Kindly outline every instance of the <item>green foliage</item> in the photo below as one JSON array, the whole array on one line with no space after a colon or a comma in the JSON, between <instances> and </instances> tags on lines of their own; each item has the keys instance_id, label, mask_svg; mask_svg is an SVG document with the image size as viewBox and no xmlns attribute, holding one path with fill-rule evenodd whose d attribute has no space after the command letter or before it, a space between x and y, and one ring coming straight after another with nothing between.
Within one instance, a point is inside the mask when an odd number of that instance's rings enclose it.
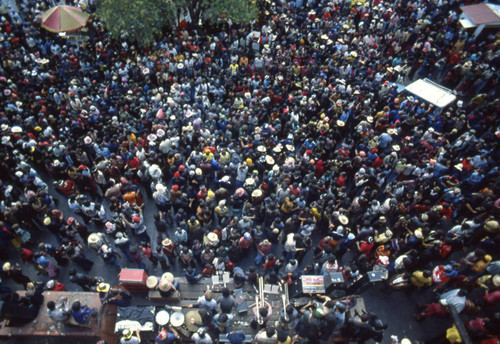
<instances>
[{"instance_id":1,"label":"green foliage","mask_svg":"<svg viewBox=\"0 0 500 344\"><path fill-rule=\"evenodd\" d=\"M161 31L164 26L175 19L176 5L174 2L167 0L99 0L97 4L96 16L100 19L113 38L118 39L124 36L127 41L143 46L149 45Z\"/></svg>"},{"instance_id":2,"label":"green foliage","mask_svg":"<svg viewBox=\"0 0 500 344\"><path fill-rule=\"evenodd\" d=\"M203 0L203 5L206 9L205 15L207 20L213 23L215 23L225 19L230 19L235 24L247 24L256 19L258 14L258 8L255 0Z\"/></svg>"},{"instance_id":3,"label":"green foliage","mask_svg":"<svg viewBox=\"0 0 500 344\"><path fill-rule=\"evenodd\" d=\"M113 38L118 39L123 37L128 41L143 46L149 45L160 34L163 27L168 26L174 28L177 16L184 9L188 7L194 24L198 24L200 17L202 23L219 24L223 23L230 18L233 24L246 24L257 18L258 10L257 0L156 0L97 0L97 6L96 15L102 22Z\"/></svg>"}]
</instances>

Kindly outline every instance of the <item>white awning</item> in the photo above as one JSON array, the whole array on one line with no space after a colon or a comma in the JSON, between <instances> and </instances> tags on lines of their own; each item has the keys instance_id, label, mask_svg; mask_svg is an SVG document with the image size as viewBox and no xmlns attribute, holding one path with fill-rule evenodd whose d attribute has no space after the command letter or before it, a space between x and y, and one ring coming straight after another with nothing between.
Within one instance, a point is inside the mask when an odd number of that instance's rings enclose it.
<instances>
[{"instance_id":1,"label":"white awning","mask_svg":"<svg viewBox=\"0 0 500 344\"><path fill-rule=\"evenodd\" d=\"M452 90L446 88L427 79L419 79L406 87L405 90L434 105L441 108L445 107L456 100L456 96L452 92Z\"/></svg>"}]
</instances>

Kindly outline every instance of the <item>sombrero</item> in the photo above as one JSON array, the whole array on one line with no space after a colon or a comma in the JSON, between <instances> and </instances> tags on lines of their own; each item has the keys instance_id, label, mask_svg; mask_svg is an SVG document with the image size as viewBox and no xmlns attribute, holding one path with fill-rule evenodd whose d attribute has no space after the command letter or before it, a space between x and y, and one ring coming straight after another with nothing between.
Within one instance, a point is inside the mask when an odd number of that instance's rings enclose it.
<instances>
[{"instance_id":1,"label":"sombrero","mask_svg":"<svg viewBox=\"0 0 500 344\"><path fill-rule=\"evenodd\" d=\"M102 282L102 283L99 284L96 289L98 293L99 292L108 292L110 289L110 284Z\"/></svg>"},{"instance_id":2,"label":"sombrero","mask_svg":"<svg viewBox=\"0 0 500 344\"><path fill-rule=\"evenodd\" d=\"M275 163L275 161L273 157L269 155L266 155L265 159L267 164L272 165L276 164Z\"/></svg>"},{"instance_id":3,"label":"sombrero","mask_svg":"<svg viewBox=\"0 0 500 344\"><path fill-rule=\"evenodd\" d=\"M344 225L348 224L349 220L347 217L348 216L346 216L342 214L343 215L339 215L338 220L339 218L339 222L343 225Z\"/></svg>"},{"instance_id":4,"label":"sombrero","mask_svg":"<svg viewBox=\"0 0 500 344\"><path fill-rule=\"evenodd\" d=\"M158 286L159 280L156 276L149 276L146 280L146 287L149 289L154 289Z\"/></svg>"},{"instance_id":5,"label":"sombrero","mask_svg":"<svg viewBox=\"0 0 500 344\"><path fill-rule=\"evenodd\" d=\"M167 272L162 275L161 280L165 280L169 282L170 283L172 283L174 281L174 277L172 273L168 272Z\"/></svg>"},{"instance_id":6,"label":"sombrero","mask_svg":"<svg viewBox=\"0 0 500 344\"><path fill-rule=\"evenodd\" d=\"M258 189L256 189L252 192L251 196L255 198L258 198L262 196L262 190Z\"/></svg>"},{"instance_id":7,"label":"sombrero","mask_svg":"<svg viewBox=\"0 0 500 344\"><path fill-rule=\"evenodd\" d=\"M207 234L207 238L210 243L214 244L218 243L219 239L217 235L218 234L216 234L212 232L211 232Z\"/></svg>"},{"instance_id":8,"label":"sombrero","mask_svg":"<svg viewBox=\"0 0 500 344\"><path fill-rule=\"evenodd\" d=\"M172 289L172 283L165 279L162 279L159 283L158 288L160 291L165 292L170 291L168 290Z\"/></svg>"},{"instance_id":9,"label":"sombrero","mask_svg":"<svg viewBox=\"0 0 500 344\"><path fill-rule=\"evenodd\" d=\"M94 244L98 243L100 239L98 235L95 233L93 233L89 235L88 239L88 243L90 244Z\"/></svg>"}]
</instances>

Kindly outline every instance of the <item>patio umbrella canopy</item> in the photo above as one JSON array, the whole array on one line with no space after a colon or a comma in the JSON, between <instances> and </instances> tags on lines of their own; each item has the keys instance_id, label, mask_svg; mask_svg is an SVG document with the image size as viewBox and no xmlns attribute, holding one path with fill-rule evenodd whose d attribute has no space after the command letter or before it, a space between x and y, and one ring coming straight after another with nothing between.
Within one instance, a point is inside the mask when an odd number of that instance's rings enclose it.
<instances>
[{"instance_id":1,"label":"patio umbrella canopy","mask_svg":"<svg viewBox=\"0 0 500 344\"><path fill-rule=\"evenodd\" d=\"M72 32L76 31L81 28L86 24L90 17L90 15L81 11L79 8L65 5L61 5L52 8L42 13L42 27L48 31L57 33L62 32Z\"/></svg>"}]
</instances>

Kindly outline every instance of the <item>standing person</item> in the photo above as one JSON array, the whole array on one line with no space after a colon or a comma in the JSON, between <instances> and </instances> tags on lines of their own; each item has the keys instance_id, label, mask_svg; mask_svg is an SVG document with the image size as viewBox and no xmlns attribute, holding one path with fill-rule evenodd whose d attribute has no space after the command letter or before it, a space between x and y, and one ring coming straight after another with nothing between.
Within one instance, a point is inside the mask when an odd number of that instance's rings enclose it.
<instances>
[{"instance_id":1,"label":"standing person","mask_svg":"<svg viewBox=\"0 0 500 344\"><path fill-rule=\"evenodd\" d=\"M142 269L146 270L147 268L143 260L142 251L143 250L139 250L137 246L131 246L129 250L129 252L131 256L133 261L137 264L140 269Z\"/></svg>"},{"instance_id":2,"label":"standing person","mask_svg":"<svg viewBox=\"0 0 500 344\"><path fill-rule=\"evenodd\" d=\"M268 254L271 252L272 248L272 244L266 239L263 240L263 241L258 244L257 249L258 253L255 259L255 263L258 267L261 264L262 260L266 260Z\"/></svg>"},{"instance_id":3,"label":"standing person","mask_svg":"<svg viewBox=\"0 0 500 344\"><path fill-rule=\"evenodd\" d=\"M173 343L179 336L178 332L170 325L168 327L168 332L166 328L162 328L158 334L155 339L155 344L166 344Z\"/></svg>"},{"instance_id":4,"label":"standing person","mask_svg":"<svg viewBox=\"0 0 500 344\"><path fill-rule=\"evenodd\" d=\"M157 263L161 263L160 264L162 271L165 271L169 269L168 258L166 254L163 251L161 246L157 246L152 255L156 260L156 264L153 265L155 272L156 270Z\"/></svg>"},{"instance_id":5,"label":"standing person","mask_svg":"<svg viewBox=\"0 0 500 344\"><path fill-rule=\"evenodd\" d=\"M125 256L129 262L134 262L134 261L129 251L130 249L130 240L125 233L121 232L117 232L115 235L115 241L114 239L115 246L119 248Z\"/></svg>"},{"instance_id":6,"label":"standing person","mask_svg":"<svg viewBox=\"0 0 500 344\"><path fill-rule=\"evenodd\" d=\"M140 241L145 242L150 242L150 238L147 231L147 227L145 226L143 216L142 209L136 205L132 209L132 214L129 219L123 214L120 215L125 225L129 227L134 235L138 237Z\"/></svg>"},{"instance_id":7,"label":"standing person","mask_svg":"<svg viewBox=\"0 0 500 344\"><path fill-rule=\"evenodd\" d=\"M30 278L23 274L21 269L21 265L17 264L13 267L10 262L5 262L3 265L3 271L8 278L10 278L17 283L23 285L25 288L27 284L31 282Z\"/></svg>"}]
</instances>

